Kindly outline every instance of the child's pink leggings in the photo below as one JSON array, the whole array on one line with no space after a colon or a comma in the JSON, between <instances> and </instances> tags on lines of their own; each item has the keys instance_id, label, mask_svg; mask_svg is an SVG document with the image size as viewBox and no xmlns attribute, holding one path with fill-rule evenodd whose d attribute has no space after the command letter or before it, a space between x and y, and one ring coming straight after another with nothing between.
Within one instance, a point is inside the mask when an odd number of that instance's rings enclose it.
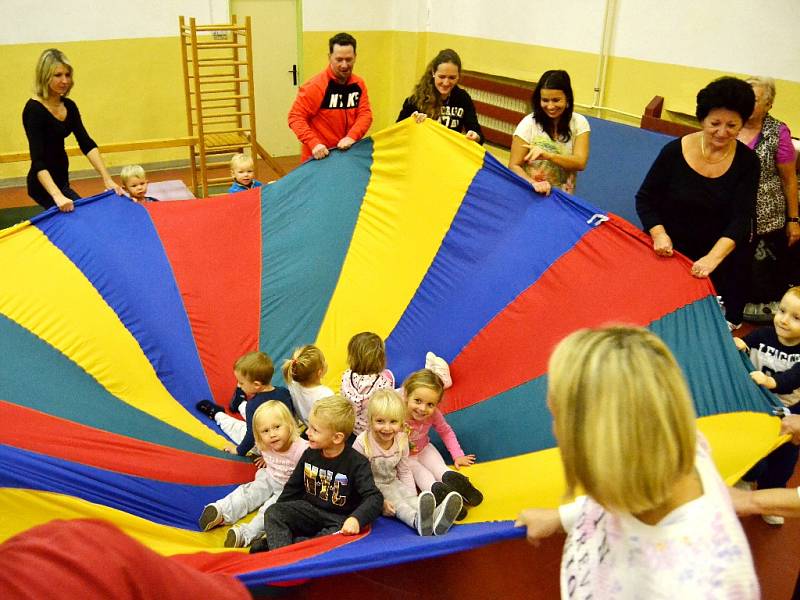
<instances>
[{"instance_id":1,"label":"child's pink leggings","mask_svg":"<svg viewBox=\"0 0 800 600\"><path fill-rule=\"evenodd\" d=\"M448 471L448 468L436 447L429 443L418 454L409 456L408 462L416 484L421 491L430 491L434 482L441 481L443 474Z\"/></svg>"}]
</instances>

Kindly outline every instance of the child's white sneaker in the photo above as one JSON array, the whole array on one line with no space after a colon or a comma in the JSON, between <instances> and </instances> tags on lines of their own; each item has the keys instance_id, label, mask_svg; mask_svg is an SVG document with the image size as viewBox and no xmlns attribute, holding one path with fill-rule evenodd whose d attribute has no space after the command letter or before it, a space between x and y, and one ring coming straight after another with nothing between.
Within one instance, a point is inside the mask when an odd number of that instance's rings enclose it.
<instances>
[{"instance_id":1,"label":"child's white sneaker","mask_svg":"<svg viewBox=\"0 0 800 600\"><path fill-rule=\"evenodd\" d=\"M224 518L218 509L213 503L205 506L203 511L198 521L201 531L208 531L224 522Z\"/></svg>"},{"instance_id":2,"label":"child's white sneaker","mask_svg":"<svg viewBox=\"0 0 800 600\"><path fill-rule=\"evenodd\" d=\"M463 503L461 495L456 492L450 492L436 509L434 517L433 530L434 535L438 536L443 535L451 528L457 517L462 509Z\"/></svg>"},{"instance_id":3,"label":"child's white sneaker","mask_svg":"<svg viewBox=\"0 0 800 600\"><path fill-rule=\"evenodd\" d=\"M436 508L436 501L432 492L428 491L422 491L418 497L418 509L415 522L417 531L420 536L431 536L434 532L434 515Z\"/></svg>"},{"instance_id":4,"label":"child's white sneaker","mask_svg":"<svg viewBox=\"0 0 800 600\"><path fill-rule=\"evenodd\" d=\"M425 368L434 372L442 381L445 389L452 387L452 380L448 363L442 358L437 356L432 352L426 352Z\"/></svg>"},{"instance_id":5,"label":"child's white sneaker","mask_svg":"<svg viewBox=\"0 0 800 600\"><path fill-rule=\"evenodd\" d=\"M235 525L228 530L224 543L224 546L228 548L238 548L246 546L244 534L238 525Z\"/></svg>"}]
</instances>

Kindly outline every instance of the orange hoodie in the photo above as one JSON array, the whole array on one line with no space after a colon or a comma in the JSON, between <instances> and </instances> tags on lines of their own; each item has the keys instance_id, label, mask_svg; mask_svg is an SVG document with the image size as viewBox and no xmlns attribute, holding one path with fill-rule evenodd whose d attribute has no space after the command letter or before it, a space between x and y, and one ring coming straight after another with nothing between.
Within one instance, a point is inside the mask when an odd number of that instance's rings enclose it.
<instances>
[{"instance_id":1,"label":"orange hoodie","mask_svg":"<svg viewBox=\"0 0 800 600\"><path fill-rule=\"evenodd\" d=\"M301 86L288 115L288 125L303 144L302 159L310 158L313 147L322 143L328 148L334 148L342 138L349 137L357 141L365 135L372 122L372 113L364 80L353 73L345 84L338 83L329 65L325 70L316 75Z\"/></svg>"}]
</instances>

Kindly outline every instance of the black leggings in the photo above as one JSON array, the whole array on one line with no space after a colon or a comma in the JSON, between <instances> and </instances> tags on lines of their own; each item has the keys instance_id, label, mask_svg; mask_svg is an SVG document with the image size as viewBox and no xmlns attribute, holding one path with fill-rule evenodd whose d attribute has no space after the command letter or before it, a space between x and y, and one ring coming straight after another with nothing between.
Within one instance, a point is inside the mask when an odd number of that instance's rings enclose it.
<instances>
[{"instance_id":1,"label":"black leggings","mask_svg":"<svg viewBox=\"0 0 800 600\"><path fill-rule=\"evenodd\" d=\"M40 194L36 192L32 193L29 189L29 196L39 205L46 209L50 208L56 205L52 197L46 191ZM73 200L73 201L81 199L81 196L70 187L69 182L58 188L64 196Z\"/></svg>"}]
</instances>

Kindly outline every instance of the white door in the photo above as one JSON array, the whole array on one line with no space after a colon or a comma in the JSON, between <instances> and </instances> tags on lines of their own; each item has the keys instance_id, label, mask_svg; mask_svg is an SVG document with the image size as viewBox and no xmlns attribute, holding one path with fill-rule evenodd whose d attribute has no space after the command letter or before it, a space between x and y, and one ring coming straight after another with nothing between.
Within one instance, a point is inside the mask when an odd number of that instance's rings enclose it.
<instances>
[{"instance_id":1,"label":"white door","mask_svg":"<svg viewBox=\"0 0 800 600\"><path fill-rule=\"evenodd\" d=\"M287 115L297 91L292 71L298 64L297 0L231 0L231 13L236 15L241 23L247 15L251 17L253 54L254 84L256 111L256 135L258 143L273 156L299 155L299 143L287 125Z\"/></svg>"}]
</instances>

